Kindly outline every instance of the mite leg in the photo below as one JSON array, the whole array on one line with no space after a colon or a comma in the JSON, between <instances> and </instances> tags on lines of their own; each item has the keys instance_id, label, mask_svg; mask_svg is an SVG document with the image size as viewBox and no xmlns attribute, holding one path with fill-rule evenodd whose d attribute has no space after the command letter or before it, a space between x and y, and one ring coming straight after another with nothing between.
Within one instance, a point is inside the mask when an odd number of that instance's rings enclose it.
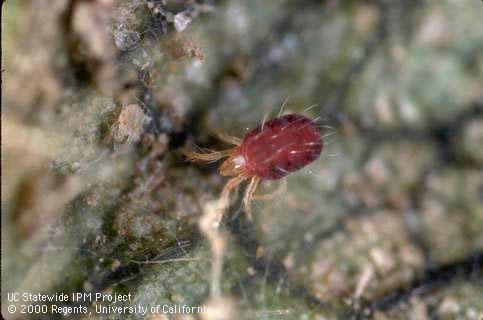
<instances>
[{"instance_id":1,"label":"mite leg","mask_svg":"<svg viewBox=\"0 0 483 320\"><path fill-rule=\"evenodd\" d=\"M251 180L249 185L247 188L243 201L246 214L249 219L252 220L251 201L252 203L254 193L256 190L261 180L260 178L255 176Z\"/></svg>"},{"instance_id":2,"label":"mite leg","mask_svg":"<svg viewBox=\"0 0 483 320\"><path fill-rule=\"evenodd\" d=\"M188 161L197 161L214 162L226 157L230 156L233 150L234 149L227 149L229 150L217 151L209 151L205 153L195 152L186 150L182 152L187 158Z\"/></svg>"},{"instance_id":3,"label":"mite leg","mask_svg":"<svg viewBox=\"0 0 483 320\"><path fill-rule=\"evenodd\" d=\"M272 200L277 197L286 192L287 188L287 181L284 179L283 179L277 189L270 193L266 194L258 195L254 195L253 198L255 200Z\"/></svg>"},{"instance_id":4,"label":"mite leg","mask_svg":"<svg viewBox=\"0 0 483 320\"><path fill-rule=\"evenodd\" d=\"M224 187L221 194L219 201L219 207L217 221L220 221L225 211L228 207L229 205L230 195L231 191L235 188L242 182L246 179L246 177L241 175L240 175L229 180Z\"/></svg>"},{"instance_id":5,"label":"mite leg","mask_svg":"<svg viewBox=\"0 0 483 320\"><path fill-rule=\"evenodd\" d=\"M241 139L237 137L231 136L216 130L213 130L213 134L221 140L230 144L237 145L235 146L240 146L242 143L242 139Z\"/></svg>"}]
</instances>

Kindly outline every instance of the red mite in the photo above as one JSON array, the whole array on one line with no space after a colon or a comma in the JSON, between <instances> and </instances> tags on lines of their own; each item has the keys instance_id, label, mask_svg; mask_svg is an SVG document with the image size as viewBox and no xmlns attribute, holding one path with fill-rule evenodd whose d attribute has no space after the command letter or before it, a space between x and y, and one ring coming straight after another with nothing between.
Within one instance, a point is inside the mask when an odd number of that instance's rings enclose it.
<instances>
[{"instance_id":1,"label":"red mite","mask_svg":"<svg viewBox=\"0 0 483 320\"><path fill-rule=\"evenodd\" d=\"M274 180L283 178L289 174L302 168L318 158L323 148L323 144L320 133L315 122L308 118L298 114L288 114L263 123L246 134L243 140L233 137L220 134L220 139L237 146L227 150L204 153L186 152L188 159L192 161L206 161L211 162L227 157L218 170L222 176L235 176L227 182L222 192L222 200L227 201L231 190L245 180L251 179L244 197L245 212L251 219L251 211L250 204L254 197L254 193L261 180Z\"/></svg>"}]
</instances>

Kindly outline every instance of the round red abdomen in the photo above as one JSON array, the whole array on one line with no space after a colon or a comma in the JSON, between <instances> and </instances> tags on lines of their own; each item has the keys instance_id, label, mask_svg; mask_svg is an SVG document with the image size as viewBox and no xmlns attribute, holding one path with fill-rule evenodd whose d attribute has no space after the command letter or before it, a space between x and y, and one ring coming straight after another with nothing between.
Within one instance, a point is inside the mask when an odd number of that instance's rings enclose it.
<instances>
[{"instance_id":1,"label":"round red abdomen","mask_svg":"<svg viewBox=\"0 0 483 320\"><path fill-rule=\"evenodd\" d=\"M290 173L300 169L318 158L323 148L323 144L321 138L320 133L314 122L310 119L301 115L295 114L290 114L270 120L256 128L246 134L240 147L240 151L245 161L245 169L248 174L257 176L263 179L273 180L282 178Z\"/></svg>"}]
</instances>

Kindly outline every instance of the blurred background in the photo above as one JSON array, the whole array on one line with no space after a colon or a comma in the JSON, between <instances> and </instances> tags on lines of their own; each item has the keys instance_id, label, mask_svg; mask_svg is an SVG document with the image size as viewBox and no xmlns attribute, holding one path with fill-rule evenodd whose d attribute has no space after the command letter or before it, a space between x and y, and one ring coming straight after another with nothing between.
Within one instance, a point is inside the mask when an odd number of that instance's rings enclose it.
<instances>
[{"instance_id":1,"label":"blurred background","mask_svg":"<svg viewBox=\"0 0 483 320\"><path fill-rule=\"evenodd\" d=\"M196 145L212 149L229 148L211 134L215 129L240 138L267 115L275 117L286 98L285 112L303 112L307 107L318 104L305 113L323 125L325 147L320 160L287 178L288 190L273 200L253 202L254 222L246 221L237 193L221 224L226 246L221 286L224 305L215 315L125 315L126 319L482 319L483 313L483 2L474 0L256 1L97 0L7 1L2 8L2 314L9 319L62 319L63 315L9 315L5 309L7 292L73 293L131 293L134 299L125 305L181 304L195 306L210 302L211 247L196 224L208 204L217 199L227 179L217 175L218 164L188 164L179 151ZM94 315L70 315L69 319L119 319L116 314ZM258 192L271 192L277 185L265 183ZM68 301L65 306L83 305L94 311L93 304Z\"/></svg>"}]
</instances>

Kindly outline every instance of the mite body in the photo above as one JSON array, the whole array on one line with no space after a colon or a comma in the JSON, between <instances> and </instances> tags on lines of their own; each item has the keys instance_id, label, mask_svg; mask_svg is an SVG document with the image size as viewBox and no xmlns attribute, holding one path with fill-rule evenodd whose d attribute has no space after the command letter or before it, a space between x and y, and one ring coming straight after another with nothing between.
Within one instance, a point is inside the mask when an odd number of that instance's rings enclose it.
<instances>
[{"instance_id":1,"label":"mite body","mask_svg":"<svg viewBox=\"0 0 483 320\"><path fill-rule=\"evenodd\" d=\"M282 117L271 120L251 131L246 135L240 147L240 152L245 161L245 171L250 175L258 176L262 179L274 180L282 178L290 173L300 169L312 162L319 157L323 147L319 131L311 119L295 114L290 114Z\"/></svg>"},{"instance_id":2,"label":"mite body","mask_svg":"<svg viewBox=\"0 0 483 320\"><path fill-rule=\"evenodd\" d=\"M234 176L225 186L222 192L222 200L227 203L230 191L245 180L251 179L244 197L245 212L251 219L251 209L250 205L257 187L262 180L274 180L283 178L289 174L302 168L318 158L323 148L322 138L315 122L304 116L297 114L288 114L263 123L256 128L248 132L242 140L230 136L220 135L220 138L236 147L227 150L206 153L186 152L188 159L192 161L216 161L223 158L227 158L220 167L219 173L224 176Z\"/></svg>"}]
</instances>

